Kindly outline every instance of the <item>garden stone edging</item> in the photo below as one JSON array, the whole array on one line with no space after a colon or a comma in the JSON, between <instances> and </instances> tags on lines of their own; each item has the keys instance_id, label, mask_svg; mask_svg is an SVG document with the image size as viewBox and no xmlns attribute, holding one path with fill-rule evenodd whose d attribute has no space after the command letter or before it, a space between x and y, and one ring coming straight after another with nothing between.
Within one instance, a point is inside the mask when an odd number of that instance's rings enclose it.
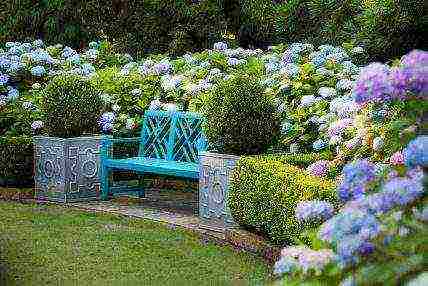
<instances>
[{"instance_id":1,"label":"garden stone edging","mask_svg":"<svg viewBox=\"0 0 428 286\"><path fill-rule=\"evenodd\" d=\"M50 200L64 203L77 201L99 199L100 191L100 148L102 136L67 138L63 138L39 136L33 137L35 157L34 174L36 197L41 200Z\"/></svg>"}]
</instances>

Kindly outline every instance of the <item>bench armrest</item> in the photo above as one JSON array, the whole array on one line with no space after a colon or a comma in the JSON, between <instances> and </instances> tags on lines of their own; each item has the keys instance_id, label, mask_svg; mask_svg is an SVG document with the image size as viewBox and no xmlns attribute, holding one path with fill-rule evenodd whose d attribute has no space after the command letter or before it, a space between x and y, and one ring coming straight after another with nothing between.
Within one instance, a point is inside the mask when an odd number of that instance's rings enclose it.
<instances>
[{"instance_id":1,"label":"bench armrest","mask_svg":"<svg viewBox=\"0 0 428 286\"><path fill-rule=\"evenodd\" d=\"M101 150L101 159L110 159L112 158L112 154L113 148L115 143L137 143L141 141L141 137L123 138L113 138L106 136L104 136L101 141L100 152Z\"/></svg>"}]
</instances>

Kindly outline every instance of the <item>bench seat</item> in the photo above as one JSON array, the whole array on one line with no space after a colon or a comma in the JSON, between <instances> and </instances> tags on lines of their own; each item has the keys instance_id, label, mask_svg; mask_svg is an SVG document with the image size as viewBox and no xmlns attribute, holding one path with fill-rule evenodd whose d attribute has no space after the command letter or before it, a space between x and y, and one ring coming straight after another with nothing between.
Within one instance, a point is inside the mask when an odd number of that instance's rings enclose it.
<instances>
[{"instance_id":1,"label":"bench seat","mask_svg":"<svg viewBox=\"0 0 428 286\"><path fill-rule=\"evenodd\" d=\"M116 169L128 170L132 170L143 173L151 173L163 175L174 176L186 178L198 179L199 175L198 164L196 163L163 160L163 159L150 158L140 157L132 157L134 158L118 159L107 159L104 161L104 165L109 168Z\"/></svg>"}]
</instances>

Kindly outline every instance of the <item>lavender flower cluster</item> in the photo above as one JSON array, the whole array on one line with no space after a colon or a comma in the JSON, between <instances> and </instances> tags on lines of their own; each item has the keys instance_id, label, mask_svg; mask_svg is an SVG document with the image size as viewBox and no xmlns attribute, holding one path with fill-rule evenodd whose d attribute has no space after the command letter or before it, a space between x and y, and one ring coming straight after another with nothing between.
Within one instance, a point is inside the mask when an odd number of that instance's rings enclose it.
<instances>
[{"instance_id":1,"label":"lavender flower cluster","mask_svg":"<svg viewBox=\"0 0 428 286\"><path fill-rule=\"evenodd\" d=\"M329 168L330 162L326 160L320 160L318 161L313 163L307 167L306 171L312 175L319 177L323 177L326 176L329 170Z\"/></svg>"},{"instance_id":2,"label":"lavender flower cluster","mask_svg":"<svg viewBox=\"0 0 428 286\"><path fill-rule=\"evenodd\" d=\"M402 57L400 66L392 68L386 65L378 63L373 63L363 68L353 90L353 95L357 103L378 102L384 102L396 99L405 99L408 93L424 98L428 96L428 52L415 50Z\"/></svg>"}]
</instances>

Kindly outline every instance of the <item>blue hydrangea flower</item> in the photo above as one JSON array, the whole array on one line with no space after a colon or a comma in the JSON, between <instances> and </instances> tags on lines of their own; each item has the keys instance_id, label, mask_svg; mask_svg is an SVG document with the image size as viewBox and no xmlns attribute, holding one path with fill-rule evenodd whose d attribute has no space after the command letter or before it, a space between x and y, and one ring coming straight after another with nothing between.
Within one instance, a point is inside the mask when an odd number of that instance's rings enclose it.
<instances>
[{"instance_id":1,"label":"blue hydrangea flower","mask_svg":"<svg viewBox=\"0 0 428 286\"><path fill-rule=\"evenodd\" d=\"M44 66L36 66L32 68L31 69L31 74L36 77L41 77L46 74L46 68L45 70Z\"/></svg>"},{"instance_id":2,"label":"blue hydrangea flower","mask_svg":"<svg viewBox=\"0 0 428 286\"><path fill-rule=\"evenodd\" d=\"M326 99L335 97L337 94L336 90L334 88L328 87L321 87L318 89L318 93L322 98Z\"/></svg>"},{"instance_id":3,"label":"blue hydrangea flower","mask_svg":"<svg viewBox=\"0 0 428 286\"><path fill-rule=\"evenodd\" d=\"M71 48L69 47L65 47L62 52L61 55L62 58L68 58L77 54L77 52Z\"/></svg>"},{"instance_id":4,"label":"blue hydrangea flower","mask_svg":"<svg viewBox=\"0 0 428 286\"><path fill-rule=\"evenodd\" d=\"M9 87L8 96L7 95L8 99L8 100L12 100L12 101L18 98L19 96L19 91L17 89Z\"/></svg>"},{"instance_id":5,"label":"blue hydrangea flower","mask_svg":"<svg viewBox=\"0 0 428 286\"><path fill-rule=\"evenodd\" d=\"M42 40L40 39L36 39L38 40L33 41L33 44L32 42L33 47L38 48L43 48L44 44Z\"/></svg>"},{"instance_id":6,"label":"blue hydrangea flower","mask_svg":"<svg viewBox=\"0 0 428 286\"><path fill-rule=\"evenodd\" d=\"M339 198L345 202L354 199L358 199L365 193L366 189L365 185L375 179L375 165L366 159L362 159L346 165L343 170L343 174L344 178L342 182L337 189Z\"/></svg>"},{"instance_id":7,"label":"blue hydrangea flower","mask_svg":"<svg viewBox=\"0 0 428 286\"><path fill-rule=\"evenodd\" d=\"M403 153L404 155L405 165L411 168L418 166L424 167L428 166L428 135L422 135L413 140L408 144Z\"/></svg>"},{"instance_id":8,"label":"blue hydrangea flower","mask_svg":"<svg viewBox=\"0 0 428 286\"><path fill-rule=\"evenodd\" d=\"M319 139L315 141L312 146L315 151L319 151L325 148L326 146L327 148L327 143L321 139Z\"/></svg>"},{"instance_id":9,"label":"blue hydrangea flower","mask_svg":"<svg viewBox=\"0 0 428 286\"><path fill-rule=\"evenodd\" d=\"M8 83L9 79L9 76L6 74L4 74L0 73L0 86L2 86Z\"/></svg>"},{"instance_id":10,"label":"blue hydrangea flower","mask_svg":"<svg viewBox=\"0 0 428 286\"><path fill-rule=\"evenodd\" d=\"M235 66L239 64L239 60L236 58L228 58L228 65L233 66Z\"/></svg>"},{"instance_id":11,"label":"blue hydrangea flower","mask_svg":"<svg viewBox=\"0 0 428 286\"><path fill-rule=\"evenodd\" d=\"M214 47L214 51L215 50L223 51L228 49L228 47L227 43L223 42L218 42L216 44L215 42L213 49Z\"/></svg>"},{"instance_id":12,"label":"blue hydrangea flower","mask_svg":"<svg viewBox=\"0 0 428 286\"><path fill-rule=\"evenodd\" d=\"M284 274L292 273L298 266L295 259L294 259L290 257L282 257L275 263L274 268L274 274L280 276Z\"/></svg>"},{"instance_id":13,"label":"blue hydrangea flower","mask_svg":"<svg viewBox=\"0 0 428 286\"><path fill-rule=\"evenodd\" d=\"M301 222L322 222L332 217L334 210L333 206L329 203L325 201L314 200L312 201L305 201L298 203L295 211L295 215L297 219Z\"/></svg>"}]
</instances>

